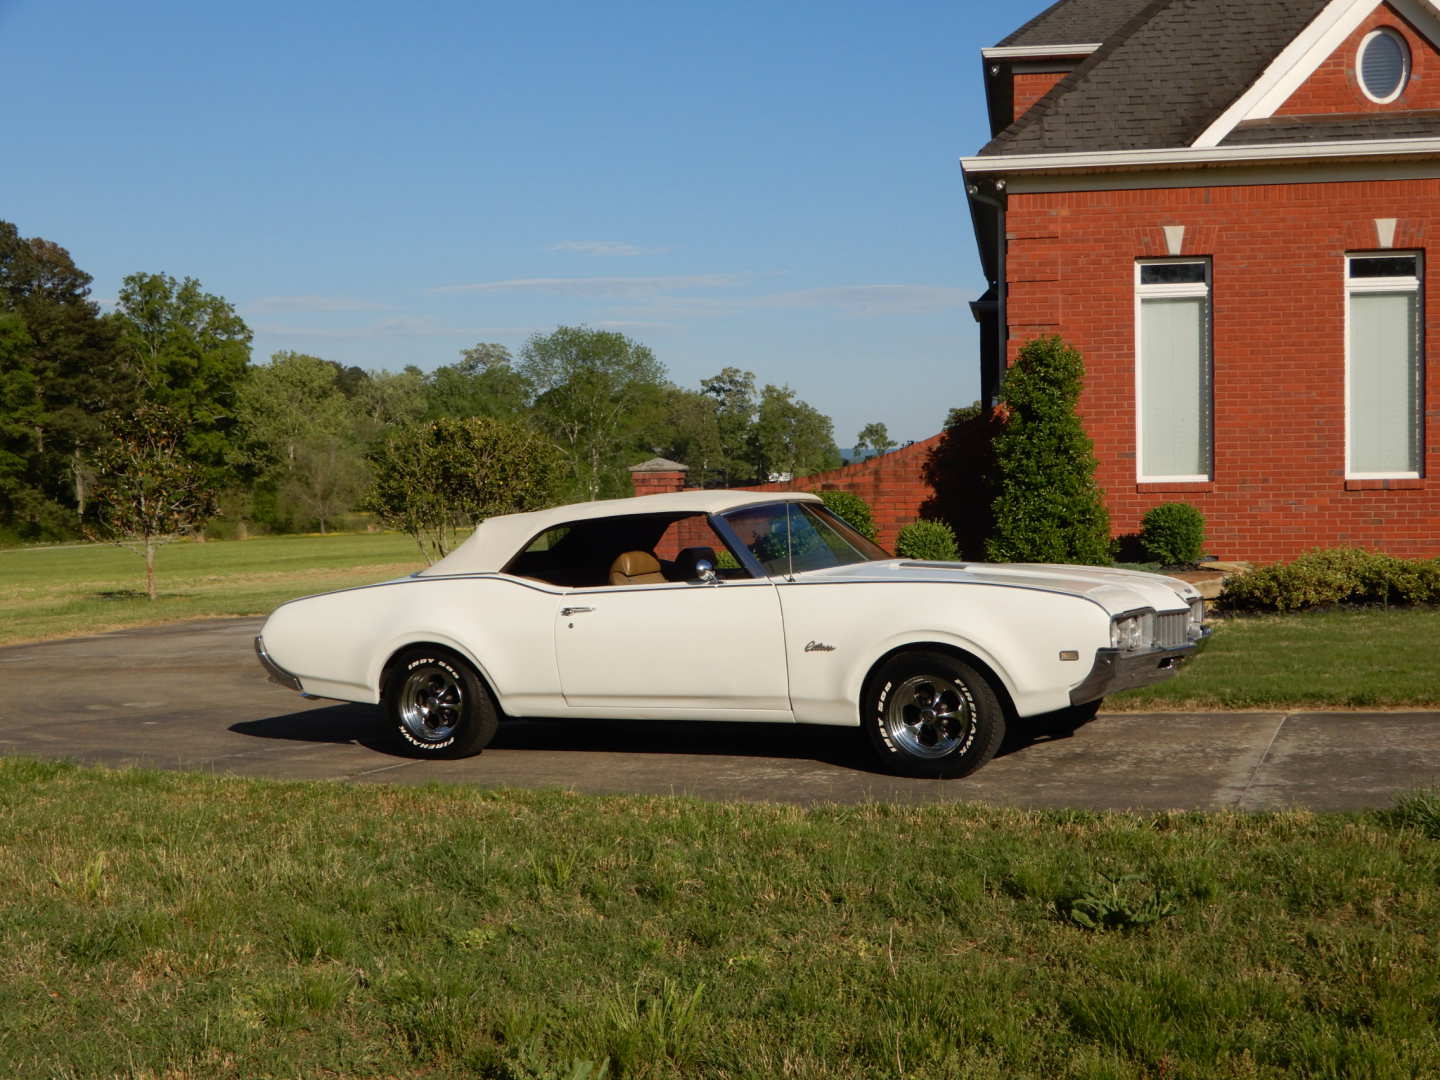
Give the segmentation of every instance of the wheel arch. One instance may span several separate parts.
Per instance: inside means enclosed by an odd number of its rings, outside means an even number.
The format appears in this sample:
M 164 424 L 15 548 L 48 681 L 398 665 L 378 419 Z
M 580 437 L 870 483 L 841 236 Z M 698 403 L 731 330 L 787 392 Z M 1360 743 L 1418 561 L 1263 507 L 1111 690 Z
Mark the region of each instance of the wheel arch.
M 995 694 L 1007 721 L 1017 718 L 1017 711 L 1009 688 L 991 662 L 976 653 L 949 642 L 929 640 L 922 640 L 903 643 L 895 646 L 874 660 L 862 680 L 858 707 L 863 710 L 873 682 L 881 668 L 896 657 L 909 652 L 936 652 L 945 654 L 963 662 L 974 669 L 987 683 Z
M 432 638 L 418 638 L 393 644 L 380 666 L 375 682 L 378 700 L 384 701 L 386 688 L 402 657 L 417 650 L 433 649 L 450 654 L 470 668 L 490 697 L 496 708 L 500 709 L 500 698 L 496 691 L 494 682 L 482 664 L 464 648 L 455 643 L 438 636 Z

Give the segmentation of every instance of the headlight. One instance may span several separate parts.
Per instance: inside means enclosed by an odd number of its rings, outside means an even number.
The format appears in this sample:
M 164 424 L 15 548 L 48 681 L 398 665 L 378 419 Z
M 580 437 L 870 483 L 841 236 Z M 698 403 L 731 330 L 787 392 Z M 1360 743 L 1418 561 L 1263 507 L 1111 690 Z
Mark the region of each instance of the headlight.
M 1112 620 L 1111 637 L 1111 647 L 1127 651 L 1134 651 L 1152 646 L 1154 635 L 1154 613 L 1150 611 L 1137 611 L 1118 616 Z
M 1189 616 L 1187 624 L 1187 629 L 1192 637 L 1198 636 L 1199 632 L 1203 625 L 1204 619 L 1204 602 L 1202 598 L 1197 597 L 1189 600 Z

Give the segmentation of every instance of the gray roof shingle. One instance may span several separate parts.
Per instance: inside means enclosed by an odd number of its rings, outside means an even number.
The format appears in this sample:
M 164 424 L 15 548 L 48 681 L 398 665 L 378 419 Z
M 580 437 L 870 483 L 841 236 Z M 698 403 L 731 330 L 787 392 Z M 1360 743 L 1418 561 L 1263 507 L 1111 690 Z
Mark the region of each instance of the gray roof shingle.
M 1280 51 L 1316 16 L 1328 0 L 1151 0 L 1105 38 L 1105 43 L 1031 108 L 983 148 L 980 155 L 1049 154 L 1106 150 L 1168 149 L 1187 146 L 1257 79 Z M 1054 22 L 1071 5 L 1088 12 L 1096 0 L 1064 0 L 1041 16 Z
M 1225 146 L 1320 142 L 1338 142 L 1361 139 L 1427 137 L 1440 137 L 1440 110 L 1425 110 L 1355 116 L 1277 117 L 1242 123 L 1220 143 Z

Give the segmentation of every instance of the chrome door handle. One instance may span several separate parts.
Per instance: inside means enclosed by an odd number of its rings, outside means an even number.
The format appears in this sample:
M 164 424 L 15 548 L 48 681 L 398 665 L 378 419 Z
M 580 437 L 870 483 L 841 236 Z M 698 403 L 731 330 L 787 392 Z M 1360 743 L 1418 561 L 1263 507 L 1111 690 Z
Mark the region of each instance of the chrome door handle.
M 592 612 L 596 609 L 592 607 L 584 606 L 574 606 L 572 607 L 565 607 L 561 609 L 560 613 L 562 617 L 568 617 L 576 614 Z

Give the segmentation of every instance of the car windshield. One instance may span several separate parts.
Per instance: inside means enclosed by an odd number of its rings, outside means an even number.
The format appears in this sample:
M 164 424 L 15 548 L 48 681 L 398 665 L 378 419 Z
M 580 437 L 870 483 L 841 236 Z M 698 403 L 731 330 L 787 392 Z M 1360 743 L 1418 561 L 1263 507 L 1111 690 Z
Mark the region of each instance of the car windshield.
M 770 576 L 777 576 L 889 558 L 887 553 L 819 504 L 786 502 L 756 507 L 741 508 L 723 515 L 725 521 Z

